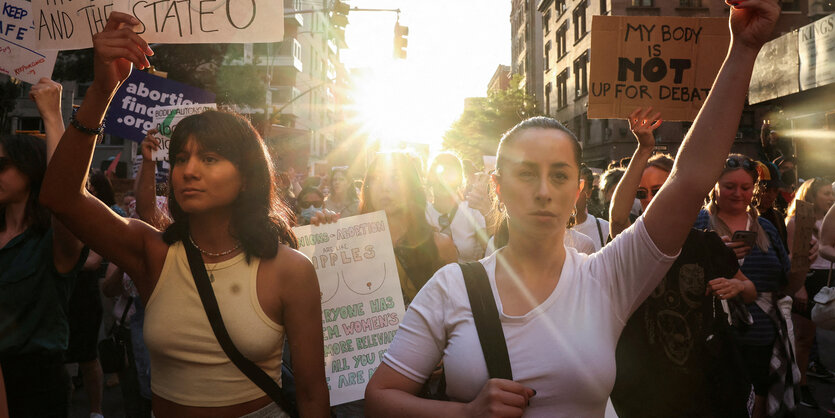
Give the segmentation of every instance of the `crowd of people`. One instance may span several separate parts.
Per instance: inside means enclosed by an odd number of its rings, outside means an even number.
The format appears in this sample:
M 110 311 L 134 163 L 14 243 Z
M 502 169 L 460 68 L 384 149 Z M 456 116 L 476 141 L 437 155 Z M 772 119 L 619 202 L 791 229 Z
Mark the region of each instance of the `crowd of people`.
M 209 111 L 183 119 L 171 135 L 169 185 L 159 194 L 152 152 L 160 146 L 152 130 L 141 144 L 143 159 L 134 187 L 120 208 L 105 174 L 88 168 L 112 96 L 133 69 L 149 67 L 150 46 L 130 28 L 138 22 L 128 15 L 113 11 L 103 31 L 94 36 L 94 81 L 66 129 L 60 110 L 61 85 L 45 79 L 30 91 L 46 126 L 46 140 L 20 135 L 0 137 L 0 417 L 66 417 L 71 384 L 65 363 L 77 363 L 92 418 L 101 416 L 104 373 L 96 352 L 103 308 L 99 293 L 116 298 L 114 335 L 128 347 L 127 362 L 118 374 L 128 417 L 438 416 L 603 416 L 609 398 L 620 417 L 740 417 L 791 416 L 798 406 L 817 407 L 806 376 L 835 380 L 822 363 L 811 312 L 816 294 L 827 285 L 835 255 L 835 199 L 831 178 L 798 179 L 796 157 L 772 146 L 754 158 L 731 152 L 756 54 L 770 34 L 780 10 L 775 0 L 745 0 L 730 3 L 731 45 L 710 94 L 675 157 L 655 152 L 654 134 L 664 110 L 637 109 L 627 118 L 638 143 L 634 154 L 597 174 L 583 163 L 582 148 L 574 133 L 552 118 L 534 117 L 521 122 L 501 137 L 494 170 L 487 172 L 447 151 L 426 162 L 405 152 L 379 153 L 356 180 L 350 167 L 332 167 L 326 176 L 297 176 L 293 169 L 278 173 L 262 138 L 245 117 L 226 111 Z M 299 252 L 292 226 L 324 223 L 377 210 L 386 213 L 406 314 L 361 400 L 331 407 L 325 373 L 319 285 L 312 263 Z M 224 340 L 283 388 L 277 397 L 251 378 Z M 480 314 L 492 308 L 501 338 L 486 347 Z M 481 272 L 488 308 L 474 306 L 470 272 Z M 795 244 L 801 214 L 815 214 L 811 242 Z M 806 257 L 808 269 L 791 269 L 792 261 Z M 292 378 L 281 370 L 292 364 Z

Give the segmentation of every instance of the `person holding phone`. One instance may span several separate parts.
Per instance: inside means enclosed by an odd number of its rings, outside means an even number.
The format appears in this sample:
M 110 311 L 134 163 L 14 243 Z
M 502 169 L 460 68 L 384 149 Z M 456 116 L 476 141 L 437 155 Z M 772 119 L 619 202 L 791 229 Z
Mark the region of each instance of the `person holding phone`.
M 797 385 L 800 376 L 795 374 L 795 358 L 789 344 L 788 334 L 790 315 L 782 309 L 784 300 L 782 292 L 787 289 L 790 261 L 777 230 L 768 220 L 759 217 L 753 200 L 759 176 L 758 165 L 755 161 L 741 154 L 731 154 L 727 158 L 721 175 L 709 195 L 708 202 L 698 218 L 695 227 L 715 231 L 735 253 L 739 261 L 741 272 L 754 283 L 758 294 L 756 302 L 747 305 L 754 322 L 746 331 L 740 333 L 740 348 L 746 369 L 754 387 L 755 395 L 754 417 L 773 410 L 769 407 L 774 403 L 791 408 L 795 406 L 793 391 L 780 387 L 787 379 Z M 751 241 L 752 232 L 756 239 Z

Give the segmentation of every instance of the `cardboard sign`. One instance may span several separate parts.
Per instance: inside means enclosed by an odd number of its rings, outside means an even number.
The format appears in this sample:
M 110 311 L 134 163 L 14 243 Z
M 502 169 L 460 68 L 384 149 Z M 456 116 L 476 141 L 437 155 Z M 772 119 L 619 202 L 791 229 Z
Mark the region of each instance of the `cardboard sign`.
M 103 30 L 110 12 L 117 11 L 131 14 L 141 22 L 134 30 L 150 43 L 246 43 L 279 42 L 283 40 L 283 2 L 273 0 L 69 0 L 32 0 L 32 6 L 35 16 L 35 32 L 41 49 L 79 49 L 92 47 L 92 35 Z
M 814 204 L 800 200 L 796 200 L 795 223 L 795 227 L 793 241 L 793 245 L 791 249 L 791 275 L 799 274 L 805 276 L 810 266 L 809 255 L 811 247 L 811 240 L 813 235 L 815 224 Z
M 202 113 L 208 110 L 212 110 L 216 109 L 216 104 L 196 104 L 198 105 L 174 106 L 160 106 L 154 109 L 154 114 L 153 123 L 158 131 L 155 137 L 159 140 L 160 146 L 152 155 L 153 161 L 164 161 L 169 160 L 169 148 L 171 135 L 179 122 L 186 117 Z
M 154 109 L 159 106 L 177 106 L 201 103 L 214 103 L 216 94 L 181 83 L 152 75 L 142 71 L 134 70 L 117 92 L 106 115 L 105 122 L 105 133 L 118 136 L 141 143 L 147 131 L 155 126 L 153 122 Z
M 667 121 L 690 121 L 694 120 L 709 92 L 724 59 L 730 38 L 727 18 L 593 16 L 592 27 L 588 109 L 588 118 L 625 118 L 638 107 L 652 106 Z
M 336 223 L 319 226 L 306 226 L 293 228 L 299 240 L 299 250 L 311 259 L 318 275 L 322 306 L 322 328 L 324 340 L 326 373 L 330 394 L 330 405 L 336 405 L 364 398 L 365 386 L 376 369 L 394 337 L 405 311 L 392 243 L 385 213 L 377 212 L 341 219 Z
M 43 51 L 35 48 L 36 34 L 34 30 L 33 15 L 28 1 L 22 0 L 0 0 L 1 7 L 0 12 L 0 74 L 5 74 L 32 84 L 37 83 L 42 77 L 51 78 L 57 55 L 57 51 Z

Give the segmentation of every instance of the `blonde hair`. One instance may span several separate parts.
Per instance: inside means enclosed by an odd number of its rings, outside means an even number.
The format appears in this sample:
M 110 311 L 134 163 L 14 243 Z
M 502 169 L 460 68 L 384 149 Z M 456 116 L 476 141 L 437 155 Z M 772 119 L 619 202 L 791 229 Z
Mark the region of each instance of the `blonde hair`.
M 704 209 L 710 214 L 709 224 L 709 228 L 717 233 L 718 235 L 731 237 L 735 231 L 731 231 L 727 224 L 719 218 L 718 213 L 720 208 L 716 199 L 716 186 L 710 192 Z M 751 202 L 748 203 L 747 213 L 751 221 L 751 231 L 757 233 L 757 238 L 754 244 L 763 252 L 767 252 L 770 247 L 770 239 L 766 231 L 760 226 L 758 221 L 759 215 L 756 198 L 752 198 Z M 745 169 L 741 163 L 735 167 L 728 167 L 727 162 L 718 180 L 730 172 L 738 170 L 743 170 L 751 176 L 754 183 L 753 197 L 758 194 L 759 183 L 758 181 L 759 175 L 756 169 L 751 170 Z M 740 154 L 730 154 L 728 159 L 746 159 L 753 162 L 750 158 Z
M 825 186 L 829 186 L 829 184 L 819 178 L 812 178 L 814 179 L 807 180 L 796 190 L 794 198 L 790 204 L 787 213 L 787 220 L 795 216 L 796 214 L 797 201 L 799 200 L 814 204 L 816 197 L 818 191 Z

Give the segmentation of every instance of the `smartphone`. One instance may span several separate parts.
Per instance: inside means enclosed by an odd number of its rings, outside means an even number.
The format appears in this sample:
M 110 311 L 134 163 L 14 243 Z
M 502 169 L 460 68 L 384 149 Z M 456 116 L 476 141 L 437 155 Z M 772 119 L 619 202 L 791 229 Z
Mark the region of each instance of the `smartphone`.
M 737 242 L 743 242 L 745 246 L 752 247 L 756 241 L 757 237 L 757 233 L 752 231 L 742 230 L 734 232 L 732 237 L 732 241 Z

